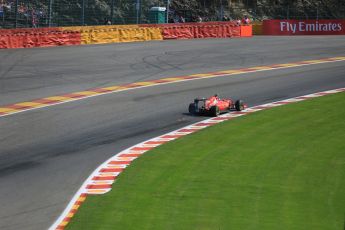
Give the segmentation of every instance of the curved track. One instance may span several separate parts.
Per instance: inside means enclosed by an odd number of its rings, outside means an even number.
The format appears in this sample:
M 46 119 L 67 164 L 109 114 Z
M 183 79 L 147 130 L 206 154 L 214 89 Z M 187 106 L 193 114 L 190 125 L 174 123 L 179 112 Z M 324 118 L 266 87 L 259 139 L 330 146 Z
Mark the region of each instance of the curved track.
M 84 180 L 98 165 L 118 151 L 149 138 L 178 128 L 202 119 L 186 115 L 186 106 L 194 97 L 212 94 L 216 92 L 225 97 L 243 98 L 249 105 L 253 105 L 334 88 L 345 87 L 344 62 L 338 62 L 317 65 L 193 81 L 140 89 L 102 96 L 0 118 L 0 184 L 0 229 L 47 229 L 60 213 Z M 256 37 L 252 39 L 223 39 L 156 42 L 94 46 L 66 47 L 44 49 L 0 50 L 0 105 L 103 86 L 173 76 L 252 66 L 275 64 L 345 55 L 345 37 L 320 37 Z

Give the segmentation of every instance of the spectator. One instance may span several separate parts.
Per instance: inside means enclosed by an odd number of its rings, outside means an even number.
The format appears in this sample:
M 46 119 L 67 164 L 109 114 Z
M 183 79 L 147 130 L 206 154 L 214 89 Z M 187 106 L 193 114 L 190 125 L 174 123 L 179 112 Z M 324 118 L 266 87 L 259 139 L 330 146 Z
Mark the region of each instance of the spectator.
M 243 19 L 242 20 L 242 24 L 247 25 L 251 24 L 250 23 L 250 19 L 245 15 Z
M 37 16 L 36 16 L 34 11 L 32 10 L 31 14 L 32 20 L 32 28 L 37 28 L 38 20 Z
M 175 22 L 174 19 L 173 15 L 169 14 L 168 21 L 168 23 L 174 23 Z
M 22 14 L 25 14 L 27 11 L 27 9 L 23 3 L 22 2 L 18 8 L 18 12 Z
M 110 20 L 106 18 L 104 20 L 104 25 L 111 25 L 112 24 L 111 20 Z
M 200 23 L 203 21 L 201 17 L 199 16 L 197 16 L 197 22 Z
M 5 2 L 4 6 L 6 7 L 8 11 L 11 11 L 13 2 L 9 3 L 7 3 Z
M 179 17 L 179 22 L 181 23 L 185 23 L 185 18 L 182 16 Z
M 236 20 L 236 25 L 239 26 L 241 25 L 241 21 L 238 17 Z
M 175 15 L 173 19 L 174 23 L 178 23 L 179 21 L 179 16 L 177 15 Z
M 229 21 L 231 19 L 226 15 L 224 15 L 222 19 L 222 21 Z

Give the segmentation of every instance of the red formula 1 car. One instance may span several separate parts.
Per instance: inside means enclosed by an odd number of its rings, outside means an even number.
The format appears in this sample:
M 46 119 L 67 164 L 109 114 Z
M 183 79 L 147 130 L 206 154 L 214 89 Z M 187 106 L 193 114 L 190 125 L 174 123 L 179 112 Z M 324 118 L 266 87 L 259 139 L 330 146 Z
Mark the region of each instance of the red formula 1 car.
M 238 99 L 235 103 L 233 100 L 229 99 L 220 99 L 217 94 L 213 96 L 206 99 L 207 98 L 195 98 L 194 103 L 190 103 L 189 108 L 189 112 L 190 114 L 199 115 L 204 115 L 217 116 L 221 113 L 226 112 L 233 110 L 241 111 L 241 110 L 245 109 L 245 105 L 243 101 Z

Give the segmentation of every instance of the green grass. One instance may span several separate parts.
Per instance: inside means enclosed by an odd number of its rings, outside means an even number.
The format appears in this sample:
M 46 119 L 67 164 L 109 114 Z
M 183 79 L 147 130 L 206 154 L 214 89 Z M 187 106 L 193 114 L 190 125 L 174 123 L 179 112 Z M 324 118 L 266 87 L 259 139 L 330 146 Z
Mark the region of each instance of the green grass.
M 345 198 L 345 92 L 333 95 L 259 112 L 223 123 L 162 146 L 142 156 L 120 175 L 111 192 L 102 196 L 90 196 L 66 229 L 151 229 L 167 230 L 214 229 L 296 229 L 344 230 Z

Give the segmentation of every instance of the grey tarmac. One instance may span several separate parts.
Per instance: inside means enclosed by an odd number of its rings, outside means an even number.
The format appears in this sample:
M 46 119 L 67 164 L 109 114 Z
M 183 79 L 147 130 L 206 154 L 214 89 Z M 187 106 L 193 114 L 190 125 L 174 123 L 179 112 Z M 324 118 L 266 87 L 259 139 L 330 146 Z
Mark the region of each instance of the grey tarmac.
M 59 215 L 85 179 L 98 165 L 117 152 L 140 142 L 198 121 L 204 118 L 189 116 L 187 106 L 195 97 L 206 96 L 217 93 L 222 97 L 242 98 L 251 106 L 306 94 L 345 86 L 344 62 L 324 64 L 199 80 L 145 88 L 106 95 L 21 113 L 0 119 L 0 219 L 0 229 L 47 229 Z M 214 71 L 315 59 L 345 55 L 345 36 L 315 37 L 255 37 L 251 39 L 215 39 L 172 41 L 71 47 L 6 50 L 0 50 L 0 105 L 103 86 L 176 76 Z

